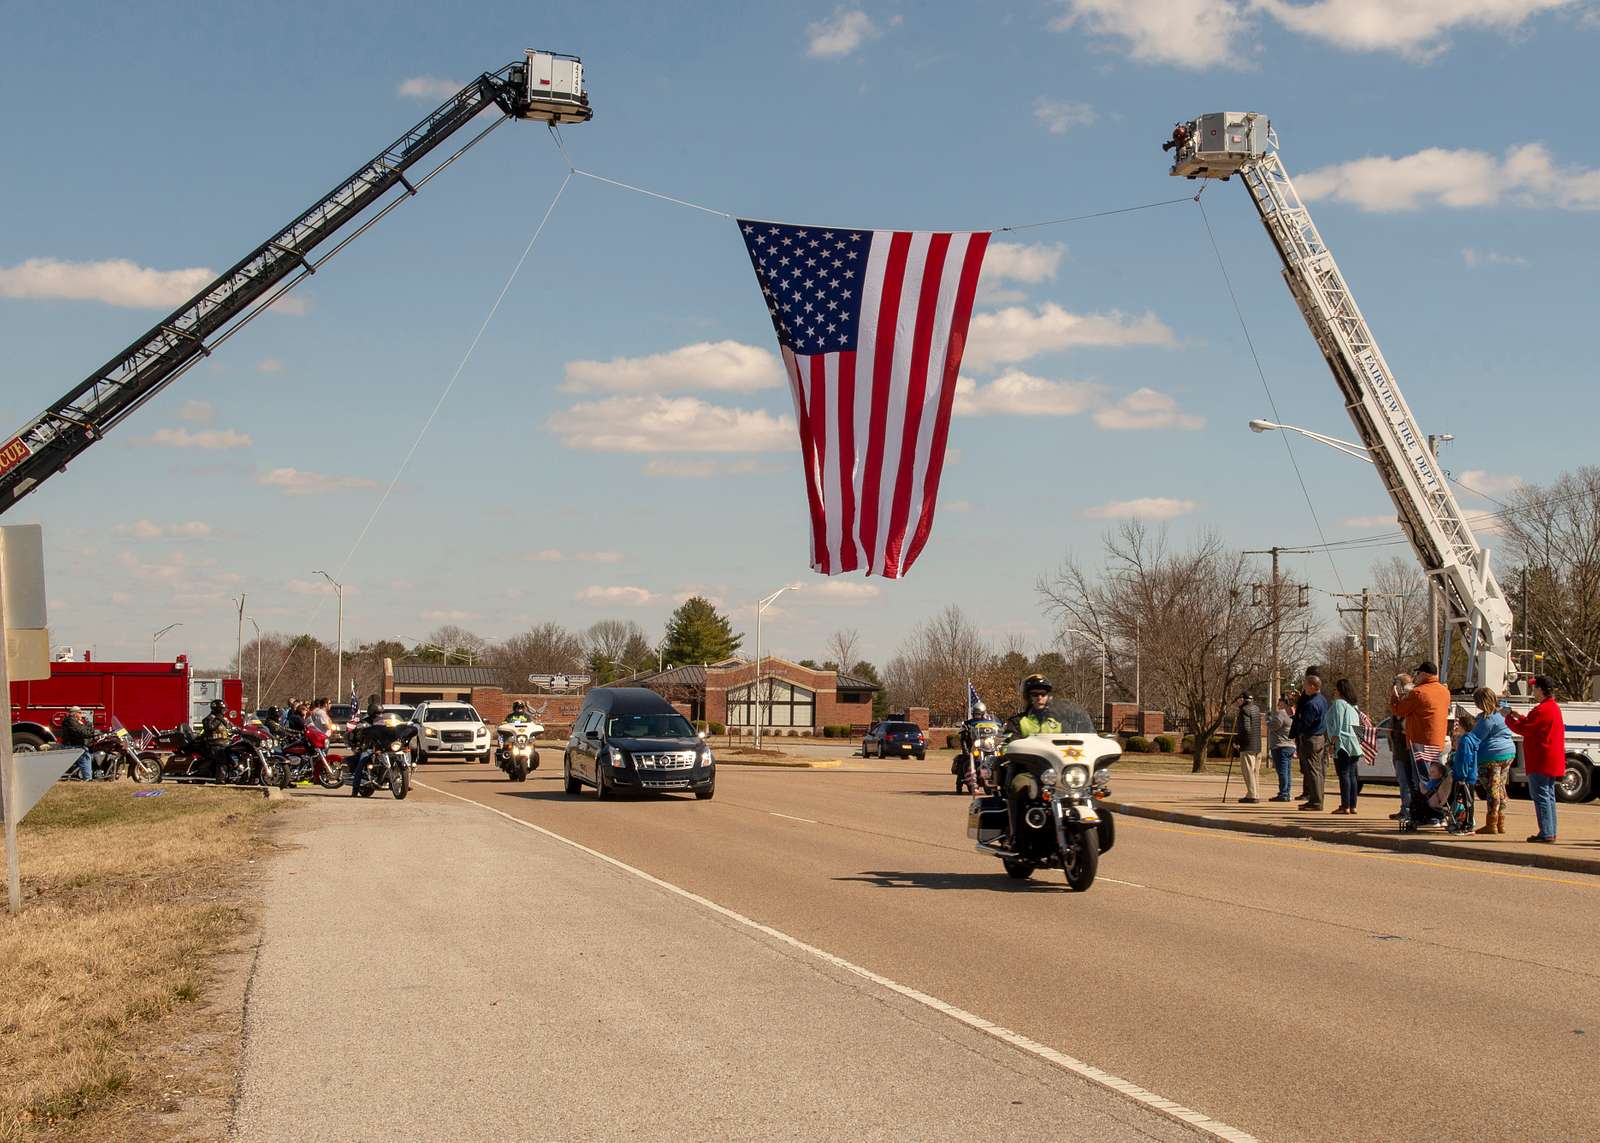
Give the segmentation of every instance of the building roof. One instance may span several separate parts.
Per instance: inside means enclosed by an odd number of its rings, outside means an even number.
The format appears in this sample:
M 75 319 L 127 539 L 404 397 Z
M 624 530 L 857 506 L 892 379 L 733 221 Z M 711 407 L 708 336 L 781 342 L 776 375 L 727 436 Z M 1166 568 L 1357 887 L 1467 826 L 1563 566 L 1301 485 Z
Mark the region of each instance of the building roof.
M 663 686 L 681 687 L 699 691 L 705 687 L 707 672 L 749 666 L 752 660 L 736 657 L 706 666 L 698 664 L 671 668 L 663 671 L 646 671 L 612 681 L 611 686 L 638 686 L 652 688 Z M 837 672 L 839 691 L 874 692 L 881 689 L 879 685 L 862 678 L 843 672 Z M 763 660 L 763 675 L 780 674 L 773 666 L 779 664 L 801 670 L 809 670 L 787 660 L 767 655 Z
M 875 692 L 882 689 L 880 685 L 858 676 L 839 671 L 837 675 L 837 688 L 841 691 L 858 691 Z
M 419 664 L 394 665 L 394 682 L 397 687 L 447 687 L 502 686 L 502 674 L 498 668 L 486 666 Z

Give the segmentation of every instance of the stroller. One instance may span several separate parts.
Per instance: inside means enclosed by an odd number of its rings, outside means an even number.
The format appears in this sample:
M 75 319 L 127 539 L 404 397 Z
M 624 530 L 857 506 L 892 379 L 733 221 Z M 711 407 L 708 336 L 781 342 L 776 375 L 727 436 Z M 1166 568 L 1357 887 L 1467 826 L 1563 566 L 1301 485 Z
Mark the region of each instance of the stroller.
M 1399 821 L 1402 832 L 1414 832 L 1424 827 L 1443 827 L 1449 834 L 1471 834 L 1475 827 L 1475 804 L 1474 789 L 1477 779 L 1475 757 L 1466 757 L 1467 752 L 1459 746 L 1446 761 L 1441 750 L 1424 747 L 1415 748 L 1409 774 L 1413 782 L 1409 815 Z M 1430 766 L 1440 769 L 1437 778 L 1429 775 Z

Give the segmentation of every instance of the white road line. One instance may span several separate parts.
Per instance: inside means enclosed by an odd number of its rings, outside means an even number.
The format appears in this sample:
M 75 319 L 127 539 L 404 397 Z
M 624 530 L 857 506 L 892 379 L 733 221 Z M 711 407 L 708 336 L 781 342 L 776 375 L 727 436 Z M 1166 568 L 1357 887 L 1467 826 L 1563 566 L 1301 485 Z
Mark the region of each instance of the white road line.
M 832 954 L 592 848 L 540 826 L 465 797 L 417 781 L 417 786 L 464 802 L 586 854 L 770 938 L 862 978 L 1107 1089 L 1124 1096 L 1210 1136 L 1233 1143 L 1258 1143 L 1252 1135 L 1187 1107 L 971 1013 Z
M 774 811 L 768 811 L 770 816 L 775 816 L 789 820 L 811 824 L 819 824 L 817 821 L 776 812 Z
M 1146 888 L 1147 886 L 1140 884 L 1099 875 L 1098 880 L 1136 888 Z

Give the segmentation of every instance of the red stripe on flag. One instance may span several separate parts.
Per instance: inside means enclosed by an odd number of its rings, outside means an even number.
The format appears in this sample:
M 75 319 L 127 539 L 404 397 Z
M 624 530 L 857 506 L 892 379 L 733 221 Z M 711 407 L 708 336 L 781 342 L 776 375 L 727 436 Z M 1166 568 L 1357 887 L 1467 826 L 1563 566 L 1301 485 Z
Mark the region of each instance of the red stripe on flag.
M 924 496 L 921 511 L 905 562 L 907 568 L 917 559 L 931 532 L 935 505 L 946 450 L 953 397 L 982 262 L 990 235 L 986 233 L 975 233 L 970 236 L 962 267 L 952 319 L 937 420 L 924 482 Z
M 883 445 L 886 428 L 888 397 L 892 382 L 895 329 L 911 237 L 908 232 L 894 232 L 891 237 L 880 296 L 871 385 L 872 402 L 866 460 L 862 483 L 860 537 L 866 548 L 867 572 L 871 574 L 879 527 L 878 512 L 883 462 Z
M 885 548 L 884 576 L 894 578 L 901 574 L 900 560 L 909 513 L 923 408 L 927 393 L 930 351 L 939 298 L 943 267 L 950 240 L 948 233 L 931 234 L 924 265 L 914 330 L 898 469 L 891 508 L 888 541 Z
M 856 508 L 852 475 L 856 461 L 854 434 L 856 353 L 852 351 L 838 353 L 838 384 L 835 401 L 837 414 L 837 463 L 840 475 L 841 503 L 838 507 L 841 521 L 840 571 L 855 571 L 860 565 L 854 531 Z
M 816 557 L 820 547 L 825 544 L 825 527 L 820 498 L 817 491 L 815 454 L 813 449 L 811 417 L 809 411 L 810 404 L 801 381 L 801 371 L 806 365 L 791 353 L 787 353 L 786 358 L 797 414 L 796 421 L 800 439 L 811 522 L 812 538 L 813 568 L 820 568 L 822 562 Z
M 827 444 L 828 436 L 827 409 L 826 355 L 818 354 L 809 358 L 811 383 L 807 413 L 811 428 L 811 445 L 808 451 L 808 481 L 810 488 L 815 566 L 824 574 L 832 574 L 826 516 L 822 509 L 825 495 L 821 482 L 827 470 Z

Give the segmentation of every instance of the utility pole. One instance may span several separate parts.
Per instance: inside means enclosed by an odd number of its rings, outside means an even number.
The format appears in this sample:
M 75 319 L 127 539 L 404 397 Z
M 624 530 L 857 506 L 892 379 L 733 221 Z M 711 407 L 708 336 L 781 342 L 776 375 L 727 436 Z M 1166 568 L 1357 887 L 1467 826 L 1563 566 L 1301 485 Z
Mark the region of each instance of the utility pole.
M 1339 614 L 1361 613 L 1361 642 L 1363 674 L 1362 702 L 1371 702 L 1371 654 L 1370 631 L 1370 612 L 1373 599 L 1391 599 L 1400 597 L 1390 594 L 1373 595 L 1368 588 L 1363 588 L 1359 595 L 1355 593 L 1334 593 L 1337 598 L 1361 600 L 1359 607 L 1339 608 Z
M 1280 662 L 1280 651 L 1282 608 L 1280 596 L 1281 584 L 1279 559 L 1281 554 L 1309 554 L 1310 549 L 1289 549 L 1277 546 L 1264 550 L 1245 551 L 1246 555 L 1271 555 L 1271 581 L 1267 586 L 1267 604 L 1271 610 L 1270 656 L 1271 662 L 1269 681 L 1268 712 L 1276 710 L 1279 696 L 1281 667 Z M 1263 585 L 1253 584 L 1258 593 Z
M 238 605 L 238 617 L 236 643 L 236 660 L 237 668 L 242 676 L 243 671 L 242 650 L 242 634 L 244 618 L 245 602 L 247 597 L 245 593 L 241 593 L 240 597 L 236 597 Z
M 343 613 L 343 584 L 335 579 L 325 571 L 317 570 L 313 572 L 322 576 L 334 587 L 337 597 L 338 615 L 336 633 L 336 684 L 334 694 L 338 696 L 342 688 L 342 635 Z

